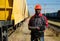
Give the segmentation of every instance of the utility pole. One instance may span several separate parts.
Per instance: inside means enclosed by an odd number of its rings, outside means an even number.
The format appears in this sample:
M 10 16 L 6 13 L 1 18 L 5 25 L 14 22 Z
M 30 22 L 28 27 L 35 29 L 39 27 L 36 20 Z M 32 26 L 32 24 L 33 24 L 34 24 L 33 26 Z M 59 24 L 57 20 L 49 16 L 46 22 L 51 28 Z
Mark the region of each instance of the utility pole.
M 44 13 L 46 16 L 46 4 L 44 4 Z

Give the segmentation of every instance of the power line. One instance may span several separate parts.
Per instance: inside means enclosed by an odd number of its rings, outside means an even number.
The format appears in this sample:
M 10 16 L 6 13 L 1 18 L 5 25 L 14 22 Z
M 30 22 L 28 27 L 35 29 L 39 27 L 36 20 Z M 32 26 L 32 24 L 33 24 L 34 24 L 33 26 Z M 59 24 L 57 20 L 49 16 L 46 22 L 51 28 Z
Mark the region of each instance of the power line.
M 60 5 L 60 3 L 58 4 L 46 4 L 47 5 Z M 34 4 L 26 4 L 29 5 L 36 5 Z M 45 5 L 45 4 L 41 4 L 41 5 Z

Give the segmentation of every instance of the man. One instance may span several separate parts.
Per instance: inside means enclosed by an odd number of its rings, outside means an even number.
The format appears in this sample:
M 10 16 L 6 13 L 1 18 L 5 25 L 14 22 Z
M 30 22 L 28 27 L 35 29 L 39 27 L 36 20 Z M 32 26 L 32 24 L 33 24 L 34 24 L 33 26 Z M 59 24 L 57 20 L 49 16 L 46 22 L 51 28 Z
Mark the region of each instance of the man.
M 40 5 L 38 3 L 35 7 L 35 15 L 33 15 L 29 21 L 28 27 L 30 31 L 31 29 L 31 41 L 38 41 L 37 38 L 41 39 L 40 40 L 40 41 L 44 41 L 44 32 L 45 30 L 48 26 L 48 22 L 45 16 L 41 14 L 41 9 L 42 9 Z M 40 31 L 41 31 L 41 32 L 40 33 Z

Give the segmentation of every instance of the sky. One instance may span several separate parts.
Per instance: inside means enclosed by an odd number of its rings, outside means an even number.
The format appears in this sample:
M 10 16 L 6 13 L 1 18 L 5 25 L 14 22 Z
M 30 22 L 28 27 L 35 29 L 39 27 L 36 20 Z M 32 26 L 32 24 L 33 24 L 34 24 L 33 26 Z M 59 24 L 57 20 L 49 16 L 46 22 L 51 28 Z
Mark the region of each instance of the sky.
M 28 9 L 31 16 L 32 15 L 35 13 L 34 8 L 36 4 L 40 4 L 42 7 L 42 11 L 40 12 L 44 13 L 45 10 L 45 13 L 58 12 L 56 11 L 60 10 L 60 0 L 27 0 Z

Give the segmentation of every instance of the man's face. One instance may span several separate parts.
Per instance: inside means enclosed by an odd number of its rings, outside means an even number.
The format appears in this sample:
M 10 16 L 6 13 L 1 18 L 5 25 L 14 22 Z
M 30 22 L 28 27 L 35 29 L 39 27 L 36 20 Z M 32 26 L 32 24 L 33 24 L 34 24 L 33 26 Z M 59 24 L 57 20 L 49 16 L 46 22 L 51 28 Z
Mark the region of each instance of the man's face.
M 35 12 L 36 14 L 40 14 L 41 10 L 40 9 L 36 9 Z

